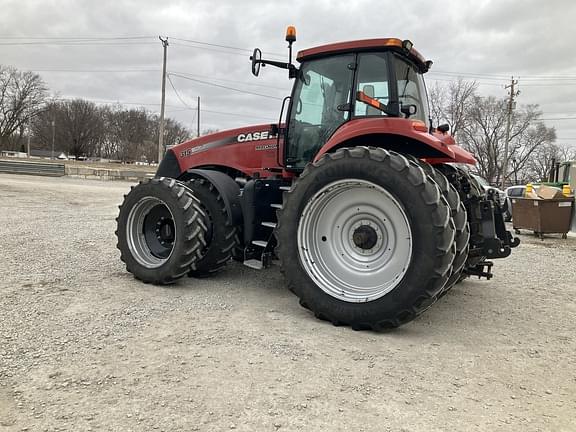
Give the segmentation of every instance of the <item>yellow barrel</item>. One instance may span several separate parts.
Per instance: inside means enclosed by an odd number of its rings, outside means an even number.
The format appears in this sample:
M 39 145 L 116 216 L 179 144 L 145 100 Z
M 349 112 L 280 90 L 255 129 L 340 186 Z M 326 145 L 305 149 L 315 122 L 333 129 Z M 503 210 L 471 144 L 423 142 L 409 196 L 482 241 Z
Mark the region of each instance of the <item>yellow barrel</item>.
M 571 192 L 570 185 L 566 184 L 562 186 L 562 194 L 566 196 L 570 196 L 571 194 Z
M 532 183 L 527 183 L 529 184 L 526 184 L 525 192 L 525 196 L 527 196 L 533 191 L 533 187 Z

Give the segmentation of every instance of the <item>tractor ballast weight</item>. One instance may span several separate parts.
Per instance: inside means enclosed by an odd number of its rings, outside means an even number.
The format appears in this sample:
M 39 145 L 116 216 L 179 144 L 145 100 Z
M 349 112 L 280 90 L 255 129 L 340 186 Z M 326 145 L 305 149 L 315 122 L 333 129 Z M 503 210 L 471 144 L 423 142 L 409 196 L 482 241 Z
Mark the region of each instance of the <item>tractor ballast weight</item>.
M 290 26 L 286 35 L 290 55 L 287 63 L 263 59 L 259 48 L 251 56 L 253 74 L 257 76 L 265 65 L 288 69 L 289 77 L 295 80 L 286 115 L 286 121 L 234 129 L 190 140 L 167 150 L 154 179 L 136 186 L 128 195 L 118 217 L 118 247 L 130 273 L 147 283 L 171 283 L 183 275 L 206 276 L 222 269 L 231 257 L 253 268 L 264 269 L 277 258 L 290 288 L 300 299 L 300 303 L 322 319 L 360 329 L 394 328 L 415 318 L 460 281 L 471 275 L 492 278 L 492 262 L 486 259 L 507 257 L 519 242 L 506 230 L 497 197 L 485 195 L 476 181 L 460 164 L 475 164 L 474 156 L 457 145 L 444 124 L 433 129 L 428 114 L 427 96 L 422 76 L 432 66 L 413 47 L 411 42 L 391 38 L 335 43 L 298 52 L 299 68 L 292 63 L 292 45 L 296 38 L 295 29 Z

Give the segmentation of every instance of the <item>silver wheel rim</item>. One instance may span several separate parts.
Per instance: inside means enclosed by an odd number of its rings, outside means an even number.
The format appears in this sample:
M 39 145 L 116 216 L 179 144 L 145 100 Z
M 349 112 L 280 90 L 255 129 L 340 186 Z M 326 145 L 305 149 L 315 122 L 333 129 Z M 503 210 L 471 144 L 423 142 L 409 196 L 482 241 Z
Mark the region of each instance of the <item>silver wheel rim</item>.
M 159 227 L 154 234 L 158 234 L 164 224 L 168 224 L 172 221 L 173 238 L 176 239 L 176 228 L 173 223 L 174 218 L 172 212 L 165 202 L 155 197 L 144 197 L 137 202 L 131 209 L 127 219 L 126 229 L 128 246 L 131 253 L 135 260 L 141 265 L 148 268 L 157 268 L 161 266 L 170 259 L 174 247 L 173 243 L 167 244 L 161 254 L 156 247 L 155 249 L 155 244 L 151 243 L 150 232 L 146 233 L 145 227 L 150 222 L 146 219 L 151 216 L 153 211 L 161 211 L 165 213 L 167 217 L 159 218 L 159 224 L 155 221 L 151 221 Z
M 306 272 L 323 291 L 331 296 L 344 301 L 355 303 L 373 301 L 387 294 L 400 283 L 410 264 L 412 255 L 412 234 L 406 213 L 398 201 L 385 189 L 368 181 L 356 179 L 347 179 L 330 183 L 315 194 L 303 210 L 298 227 L 297 236 L 300 261 Z

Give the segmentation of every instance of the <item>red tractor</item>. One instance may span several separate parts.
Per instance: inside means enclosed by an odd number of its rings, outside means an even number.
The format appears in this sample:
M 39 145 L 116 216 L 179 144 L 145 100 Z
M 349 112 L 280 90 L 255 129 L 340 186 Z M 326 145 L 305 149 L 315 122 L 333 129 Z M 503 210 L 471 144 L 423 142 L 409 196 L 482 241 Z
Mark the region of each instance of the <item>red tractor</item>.
M 475 164 L 474 157 L 455 143 L 446 126 L 431 127 L 423 75 L 432 66 L 408 42 L 393 38 L 364 40 L 331 44 L 301 51 L 297 56 L 299 67 L 292 63 L 292 45 L 295 40 L 295 29 L 289 26 L 286 38 L 289 49 L 288 63 L 262 59 L 258 48 L 251 58 L 254 76 L 266 65 L 287 69 L 294 84 L 291 95 L 283 100 L 282 113 L 287 106 L 286 121 L 231 130 L 194 139 L 167 150 L 154 178 L 139 184 L 124 199 L 117 222 L 118 247 L 128 271 L 143 282 L 168 285 L 184 275 L 204 277 L 221 270 L 232 257 L 253 268 L 262 270 L 277 258 L 290 289 L 316 317 L 357 329 L 382 329 L 396 327 L 415 318 L 460 281 L 470 275 L 491 278 L 492 263 L 486 259 L 507 257 L 519 242 L 505 227 L 497 196 L 486 195 L 479 184 L 458 164 Z

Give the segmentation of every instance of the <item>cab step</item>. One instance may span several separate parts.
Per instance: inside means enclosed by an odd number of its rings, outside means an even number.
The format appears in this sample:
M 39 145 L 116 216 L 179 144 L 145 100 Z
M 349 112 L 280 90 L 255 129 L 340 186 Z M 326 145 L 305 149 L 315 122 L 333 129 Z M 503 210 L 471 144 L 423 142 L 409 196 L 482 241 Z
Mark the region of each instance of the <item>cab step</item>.
M 245 260 L 243 263 L 244 265 L 253 269 L 260 270 L 261 270 L 265 267 L 264 266 L 261 260 L 253 259 L 249 259 L 251 260 Z

